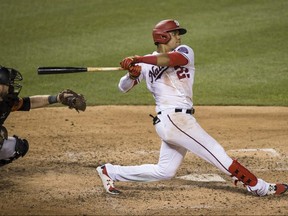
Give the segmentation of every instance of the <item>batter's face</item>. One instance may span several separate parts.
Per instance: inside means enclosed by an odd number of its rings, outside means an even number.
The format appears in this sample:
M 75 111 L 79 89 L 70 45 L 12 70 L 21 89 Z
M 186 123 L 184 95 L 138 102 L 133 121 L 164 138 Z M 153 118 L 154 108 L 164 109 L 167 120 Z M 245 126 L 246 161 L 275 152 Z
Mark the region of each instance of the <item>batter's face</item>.
M 169 32 L 169 33 L 171 37 L 170 41 L 166 44 L 170 47 L 171 51 L 173 50 L 180 45 L 181 45 L 181 38 L 178 30 L 173 31 Z
M 0 85 L 0 98 L 2 98 L 8 94 L 9 86 L 1 84 Z

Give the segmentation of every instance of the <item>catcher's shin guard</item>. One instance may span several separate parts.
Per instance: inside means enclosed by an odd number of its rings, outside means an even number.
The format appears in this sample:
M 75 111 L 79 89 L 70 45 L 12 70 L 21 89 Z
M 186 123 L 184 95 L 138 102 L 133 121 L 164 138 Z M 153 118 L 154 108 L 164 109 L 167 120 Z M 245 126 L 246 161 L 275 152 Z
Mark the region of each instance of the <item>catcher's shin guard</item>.
M 233 176 L 235 177 L 245 185 L 251 186 L 252 187 L 256 185 L 258 181 L 257 177 L 253 174 L 247 169 L 235 160 L 234 159 L 228 170 L 232 174 L 232 178 Z
M 25 156 L 29 149 L 29 144 L 27 140 L 26 139 L 22 139 L 18 138 L 15 134 L 14 137 L 16 139 L 15 152 L 15 159 L 19 158 L 20 156 L 23 157 Z
M 27 140 L 25 139 L 20 139 L 15 135 L 13 136 L 15 139 L 15 149 L 13 155 L 12 155 L 5 159 L 1 159 L 0 162 L 0 167 L 10 163 L 19 158 L 20 157 L 24 157 L 28 151 L 29 149 L 29 144 Z

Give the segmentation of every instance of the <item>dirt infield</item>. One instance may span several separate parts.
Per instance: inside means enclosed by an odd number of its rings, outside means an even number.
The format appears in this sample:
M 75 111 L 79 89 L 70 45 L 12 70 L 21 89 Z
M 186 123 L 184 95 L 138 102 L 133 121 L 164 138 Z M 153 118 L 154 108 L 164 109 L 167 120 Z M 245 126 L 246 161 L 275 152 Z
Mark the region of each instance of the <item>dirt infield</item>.
M 109 162 L 124 165 L 133 165 L 147 163 L 157 163 L 160 141 L 155 131 L 149 113 L 154 114 L 154 106 L 97 106 L 88 108 L 85 112 L 78 113 L 65 107 L 57 108 L 43 108 L 24 113 L 20 112 L 12 113 L 5 125 L 11 135 L 15 134 L 28 140 L 31 146 L 27 156 L 1 168 L 0 179 L 0 215 L 288 215 L 288 194 L 276 197 L 255 197 L 250 194 L 241 186 L 236 187 L 231 183 L 230 179 L 215 168 L 192 154 L 188 153 L 175 178 L 169 181 L 164 181 L 149 183 L 129 183 L 119 182 L 115 184 L 123 193 L 118 196 L 106 194 L 98 177 L 95 169 L 99 163 Z M 245 165 L 259 177 L 272 182 L 288 182 L 288 107 L 222 107 L 209 106 L 196 108 L 195 116 L 202 127 L 222 144 L 228 154 L 235 158 Z M 225 181 L 184 180 L 177 177 L 197 175 L 201 176 L 205 174 L 218 176 Z

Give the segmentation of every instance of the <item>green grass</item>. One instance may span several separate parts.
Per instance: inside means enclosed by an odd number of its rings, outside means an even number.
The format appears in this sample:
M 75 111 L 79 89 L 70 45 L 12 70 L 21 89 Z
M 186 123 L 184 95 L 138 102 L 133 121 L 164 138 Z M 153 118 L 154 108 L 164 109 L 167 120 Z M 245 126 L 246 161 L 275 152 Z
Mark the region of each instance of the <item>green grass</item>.
M 20 96 L 40 94 L 54 94 L 65 88 L 69 88 L 82 93 L 86 96 L 89 105 L 114 104 L 154 104 L 154 100 L 146 88 L 144 83 L 127 94 L 120 93 L 117 86 L 120 78 L 125 72 L 110 72 L 39 76 L 36 69 L 41 66 L 118 66 L 122 58 L 135 54 L 142 55 L 153 52 L 155 48 L 152 41 L 151 32 L 154 25 L 162 19 L 173 18 L 177 19 L 183 27 L 187 27 L 188 33 L 182 37 L 182 42 L 189 45 L 194 49 L 196 71 L 194 89 L 194 101 L 196 105 L 267 105 L 288 106 L 288 45 L 287 41 L 288 25 L 288 0 L 181 0 L 177 1 L 167 0 L 84 0 L 0 0 L 1 9 L 0 18 L 0 46 L 1 50 L 0 65 L 17 68 L 24 75 L 23 88 Z

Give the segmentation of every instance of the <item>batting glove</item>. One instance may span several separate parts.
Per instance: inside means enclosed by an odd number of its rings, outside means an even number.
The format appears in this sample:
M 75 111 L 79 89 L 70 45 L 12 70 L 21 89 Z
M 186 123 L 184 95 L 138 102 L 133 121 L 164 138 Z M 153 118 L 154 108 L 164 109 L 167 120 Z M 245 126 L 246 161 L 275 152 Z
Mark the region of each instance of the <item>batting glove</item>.
M 129 77 L 134 80 L 135 80 L 139 77 L 141 73 L 142 67 L 138 65 L 133 65 L 131 66 L 130 66 L 128 70 L 129 74 Z
M 127 57 L 123 59 L 120 63 L 121 67 L 125 70 L 129 70 L 130 66 L 132 66 L 134 64 L 139 62 L 138 59 L 138 57 L 137 56 L 133 56 L 131 57 Z

